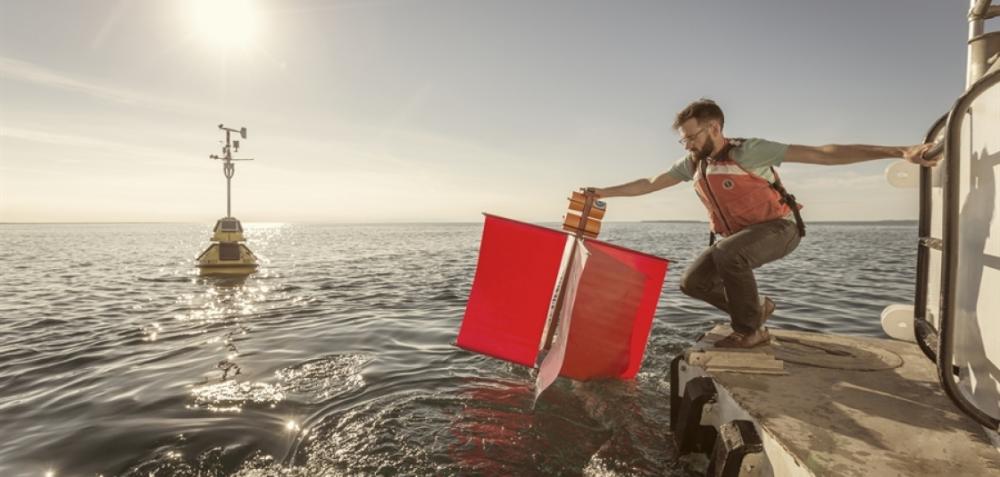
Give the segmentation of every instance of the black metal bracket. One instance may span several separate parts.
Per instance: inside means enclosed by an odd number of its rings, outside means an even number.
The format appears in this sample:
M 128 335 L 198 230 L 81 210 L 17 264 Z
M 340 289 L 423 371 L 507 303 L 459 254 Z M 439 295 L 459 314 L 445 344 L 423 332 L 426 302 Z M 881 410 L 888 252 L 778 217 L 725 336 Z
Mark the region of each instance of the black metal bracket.
M 706 475 L 714 477 L 737 477 L 745 475 L 758 475 L 759 471 L 755 467 L 763 465 L 763 444 L 752 422 L 747 420 L 734 420 L 720 426 L 718 436 L 715 442 Z M 759 457 L 756 459 L 746 459 L 755 455 Z
M 699 377 L 691 380 L 686 383 L 684 395 L 676 409 L 676 419 L 671 419 L 671 424 L 674 440 L 677 446 L 679 455 L 695 452 L 706 453 L 710 451 L 716 439 L 717 432 L 714 427 L 701 424 L 703 413 L 706 405 L 717 401 L 717 391 L 713 381 L 706 377 Z M 674 415 L 673 409 L 670 414 Z

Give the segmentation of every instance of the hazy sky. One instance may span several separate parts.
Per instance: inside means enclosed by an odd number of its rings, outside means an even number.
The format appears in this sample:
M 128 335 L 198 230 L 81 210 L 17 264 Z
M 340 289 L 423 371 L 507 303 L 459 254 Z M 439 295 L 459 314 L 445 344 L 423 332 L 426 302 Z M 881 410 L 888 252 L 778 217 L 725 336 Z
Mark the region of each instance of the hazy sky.
M 577 187 L 611 185 L 662 172 L 683 153 L 671 125 L 675 112 L 699 96 L 715 98 L 727 112 L 726 134 L 802 144 L 849 143 L 907 144 L 919 142 L 929 126 L 951 106 L 964 87 L 968 0 L 716 1 L 413 1 L 0 0 L 0 221 L 213 221 L 225 214 L 225 181 L 220 163 L 207 157 L 219 153 L 219 123 L 250 130 L 238 156 L 257 159 L 236 164 L 232 213 L 244 221 L 300 222 L 479 221 L 482 210 L 529 221 L 559 221 L 569 192 Z M 883 179 L 887 160 L 837 168 L 790 164 L 779 168 L 788 187 L 805 205 L 806 220 L 915 219 L 917 191 L 893 189 Z M 688 183 L 640 198 L 610 200 L 608 220 L 705 219 L 705 212 Z M 212 3 L 230 4 L 220 12 Z

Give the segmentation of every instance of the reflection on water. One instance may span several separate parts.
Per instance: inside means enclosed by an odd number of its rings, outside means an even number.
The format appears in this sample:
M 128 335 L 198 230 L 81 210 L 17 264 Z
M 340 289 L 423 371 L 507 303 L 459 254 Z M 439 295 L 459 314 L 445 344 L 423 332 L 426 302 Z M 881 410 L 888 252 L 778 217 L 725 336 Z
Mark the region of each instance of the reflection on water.
M 275 374 L 282 389 L 295 394 L 305 402 L 322 402 L 339 394 L 359 389 L 364 386 L 364 378 L 360 373 L 363 366 L 371 360 L 371 356 L 361 355 L 333 355 L 307 361 L 278 370 Z
M 0 225 L 0 388 L 0 475 L 272 475 L 526 475 L 549 474 L 626 475 L 685 475 L 674 459 L 668 432 L 668 361 L 711 324 L 725 319 L 714 310 L 676 292 L 679 275 L 705 242 L 700 224 L 606 224 L 606 240 L 673 259 L 641 373 L 634 381 L 558 382 L 531 408 L 533 375 L 529 370 L 453 348 L 474 271 L 481 225 L 318 225 L 246 224 L 248 243 L 261 260 L 260 271 L 244 279 L 198 277 L 193 257 L 208 244 L 206 226 L 163 224 L 101 225 Z M 915 227 L 815 226 L 793 256 L 764 268 L 759 276 L 763 292 L 778 299 L 778 310 L 770 322 L 779 327 L 879 336 L 878 314 L 884 304 L 911 300 Z
M 191 393 L 195 401 L 188 409 L 204 408 L 214 412 L 239 412 L 247 405 L 265 405 L 272 408 L 284 399 L 284 393 L 276 386 L 261 382 L 237 382 L 233 380 L 219 383 L 193 386 Z

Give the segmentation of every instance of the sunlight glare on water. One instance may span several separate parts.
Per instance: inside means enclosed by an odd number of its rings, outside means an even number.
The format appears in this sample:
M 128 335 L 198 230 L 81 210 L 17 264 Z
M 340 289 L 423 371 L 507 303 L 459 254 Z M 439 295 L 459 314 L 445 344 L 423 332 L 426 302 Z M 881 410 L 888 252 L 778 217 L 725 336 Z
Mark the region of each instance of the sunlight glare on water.
M 672 259 L 641 372 L 634 381 L 556 382 L 533 407 L 533 371 L 453 347 L 475 269 L 482 224 L 352 225 L 245 224 L 248 245 L 261 260 L 261 270 L 244 280 L 199 277 L 193 260 L 208 244 L 210 225 L 154 224 L 0 225 L 0 372 L 0 476 L 74 475 L 468 475 L 687 475 L 676 459 L 669 434 L 669 361 L 711 325 L 724 320 L 720 313 L 679 293 L 676 285 L 685 266 L 706 243 L 704 224 L 652 223 L 608 223 L 601 239 Z M 878 314 L 886 304 L 912 300 L 915 226 L 814 225 L 797 252 L 759 272 L 761 290 L 779 302 L 772 326 L 882 337 Z

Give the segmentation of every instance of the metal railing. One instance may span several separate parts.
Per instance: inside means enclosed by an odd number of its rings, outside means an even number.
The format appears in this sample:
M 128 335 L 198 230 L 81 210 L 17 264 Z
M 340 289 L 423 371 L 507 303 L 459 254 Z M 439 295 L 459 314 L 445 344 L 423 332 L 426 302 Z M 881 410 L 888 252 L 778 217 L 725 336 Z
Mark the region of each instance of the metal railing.
M 1000 16 L 1000 5 L 992 5 L 992 0 L 974 0 L 974 2 L 969 13 L 970 20 L 974 21 L 979 20 L 979 21 Z
M 976 81 L 956 102 L 947 118 L 947 133 L 944 144 L 945 164 L 944 198 L 943 205 L 943 235 L 941 297 L 941 309 L 939 327 L 939 346 L 937 356 L 938 377 L 947 395 L 961 410 L 984 426 L 997 431 L 1000 426 L 1000 420 L 988 415 L 977 408 L 964 397 L 959 389 L 953 373 L 954 364 L 957 284 L 959 247 L 960 181 L 961 162 L 959 158 L 959 150 L 962 128 L 966 114 L 973 102 L 983 93 L 1000 82 L 1000 70 L 995 70 Z
M 918 239 L 916 282 L 914 305 L 914 331 L 916 342 L 923 352 L 932 362 L 936 362 L 938 343 L 938 331 L 926 316 L 931 243 L 936 238 L 931 236 L 931 228 L 933 208 L 932 200 L 933 172 L 930 167 L 922 167 L 920 173 Z M 948 114 L 944 114 L 934 123 L 925 136 L 925 143 L 934 142 L 940 132 L 947 124 Z M 943 153 L 944 141 L 942 140 L 930 151 L 925 154 L 925 158 L 931 159 Z
M 1000 16 L 1000 5 L 992 5 L 992 0 L 970 0 L 968 40 L 969 44 L 967 58 L 967 74 L 966 87 L 969 88 L 986 73 L 990 56 L 994 54 L 988 44 L 995 40 L 989 36 L 998 36 L 997 32 L 985 33 L 985 20 Z

